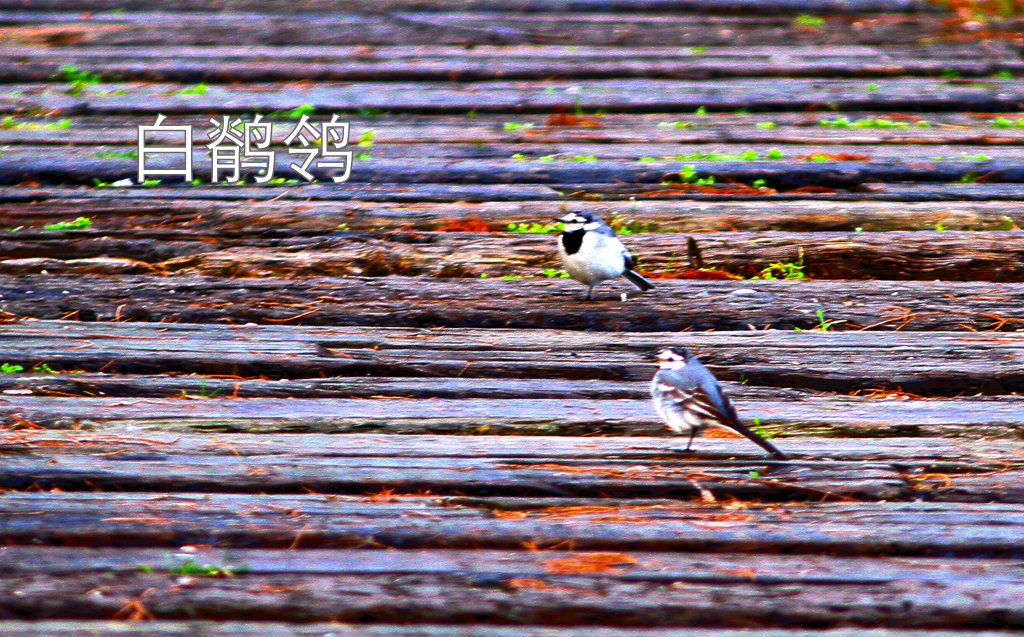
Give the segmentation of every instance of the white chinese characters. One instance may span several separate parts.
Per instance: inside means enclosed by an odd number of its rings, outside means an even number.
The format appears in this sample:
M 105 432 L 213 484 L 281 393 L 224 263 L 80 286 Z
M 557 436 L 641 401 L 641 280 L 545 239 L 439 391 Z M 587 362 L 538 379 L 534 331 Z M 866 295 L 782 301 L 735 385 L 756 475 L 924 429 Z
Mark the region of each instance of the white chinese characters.
M 243 169 L 252 171 L 254 183 L 263 184 L 272 181 L 276 172 L 286 168 L 277 165 L 277 151 L 272 149 L 275 123 L 262 120 L 262 115 L 256 115 L 252 121 L 226 116 L 209 120 L 213 127 L 207 131 L 211 183 L 237 183 L 245 179 Z M 314 126 L 305 113 L 283 141 L 290 155 L 303 155 L 302 163 L 290 163 L 286 166 L 307 181 L 313 181 L 316 177 L 310 170 L 337 169 L 341 174 L 331 174 L 334 183 L 346 182 L 351 177 L 353 152 L 347 149 L 350 127 L 349 122 L 340 122 L 338 114 L 333 114 L 331 120 Z M 165 115 L 159 114 L 153 126 L 138 126 L 138 180 L 140 184 L 152 176 L 182 176 L 184 181 L 193 183 L 193 158 L 192 125 L 164 126 Z M 159 145 L 148 135 L 161 135 L 161 142 L 170 135 L 175 142 L 182 138 L 182 145 Z

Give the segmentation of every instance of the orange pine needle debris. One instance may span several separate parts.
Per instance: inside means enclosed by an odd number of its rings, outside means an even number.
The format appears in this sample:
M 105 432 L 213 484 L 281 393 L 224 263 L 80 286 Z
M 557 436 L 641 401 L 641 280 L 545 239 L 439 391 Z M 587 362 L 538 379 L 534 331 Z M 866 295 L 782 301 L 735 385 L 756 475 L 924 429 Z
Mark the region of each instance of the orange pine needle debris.
M 468 232 L 491 233 L 498 231 L 498 226 L 484 220 L 478 216 L 470 216 L 462 218 L 450 218 L 442 219 L 440 225 L 435 228 L 436 231 L 449 232 Z
M 654 272 L 642 270 L 637 272 L 643 276 L 650 279 L 675 279 L 698 280 L 740 280 L 742 277 L 720 270 L 688 268 L 683 267 L 677 271 L 669 272 Z
M 550 573 L 592 573 L 597 572 L 620 571 L 622 568 L 614 568 L 623 565 L 637 564 L 637 560 L 626 553 L 600 552 L 593 553 L 583 553 L 564 558 L 549 559 L 543 562 L 544 568 Z
M 814 160 L 823 160 L 821 159 L 840 161 L 868 161 L 872 158 L 866 155 L 853 153 L 844 153 L 846 152 L 833 154 L 827 153 L 815 153 L 807 155 L 796 156 L 795 159 Z
M 546 123 L 549 126 L 584 127 L 603 127 L 601 123 L 593 119 L 581 116 L 565 113 L 556 113 L 549 116 Z

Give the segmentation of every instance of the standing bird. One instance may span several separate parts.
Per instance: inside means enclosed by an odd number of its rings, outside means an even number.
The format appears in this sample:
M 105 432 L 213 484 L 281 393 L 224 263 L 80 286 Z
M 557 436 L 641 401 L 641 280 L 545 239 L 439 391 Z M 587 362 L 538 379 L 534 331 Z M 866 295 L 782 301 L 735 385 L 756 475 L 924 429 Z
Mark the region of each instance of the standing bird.
M 688 452 L 696 434 L 713 424 L 729 427 L 745 436 L 781 460 L 788 460 L 787 456 L 770 443 L 740 423 L 735 410 L 728 398 L 723 392 L 716 378 L 705 368 L 691 351 L 685 348 L 666 348 L 656 356 L 661 367 L 652 380 L 651 391 L 655 410 L 672 431 L 679 434 L 689 433 Z
M 621 276 L 643 291 L 653 289 L 653 285 L 643 277 L 633 271 L 634 263 L 628 251 L 616 237 L 613 229 L 596 216 L 586 212 L 571 212 L 555 220 L 564 223 L 564 229 L 558 240 L 558 252 L 565 269 L 571 278 L 588 286 L 588 291 L 585 300 L 591 300 L 593 287 L 603 281 Z

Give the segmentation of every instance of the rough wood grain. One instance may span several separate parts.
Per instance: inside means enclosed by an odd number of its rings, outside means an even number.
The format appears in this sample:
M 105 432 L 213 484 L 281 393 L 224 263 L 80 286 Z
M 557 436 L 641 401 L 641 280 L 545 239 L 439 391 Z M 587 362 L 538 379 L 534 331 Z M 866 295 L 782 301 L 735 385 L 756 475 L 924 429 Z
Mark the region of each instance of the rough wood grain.
M 713 176 L 718 184 L 737 182 L 747 185 L 749 195 L 762 194 L 749 185 L 760 179 L 773 188 L 787 190 L 811 185 L 832 188 L 850 188 L 865 184 L 920 181 L 953 182 L 985 175 L 987 183 L 1024 183 L 1024 169 L 1020 168 L 1013 151 L 995 150 L 975 156 L 955 151 L 950 160 L 928 159 L 938 151 L 925 146 L 920 154 L 905 152 L 906 158 L 897 158 L 899 151 L 885 148 L 886 157 L 861 161 L 871 149 L 803 147 L 778 160 L 723 160 L 719 161 L 671 159 L 674 149 L 668 146 L 620 145 L 610 152 L 606 147 L 581 144 L 556 145 L 523 148 L 518 146 L 459 148 L 449 153 L 445 147 L 405 153 L 401 147 L 352 161 L 351 184 L 657 184 L 652 190 L 672 191 L 670 183 L 680 184 L 679 172 L 689 165 L 699 177 Z M 10 185 L 40 180 L 52 184 L 108 184 L 128 179 L 134 184 L 138 178 L 138 161 L 131 159 L 98 156 L 97 151 L 40 147 L 20 147 L 7 151 L 10 162 L 0 167 L 0 182 Z M 209 184 L 212 167 L 205 151 L 197 150 L 193 153 L 193 177 Z M 297 158 L 280 149 L 275 157 L 275 176 L 295 180 L 300 176 L 289 167 Z M 181 169 L 183 162 L 179 157 L 161 156 L 147 162 L 147 169 Z M 324 183 L 343 171 L 314 164 L 308 172 Z M 819 161 L 805 158 L 850 151 L 855 153 L 834 155 L 833 160 Z M 769 148 L 759 148 L 753 152 L 769 153 Z M 685 153 L 695 150 L 684 146 L 678 149 Z M 425 152 L 429 157 L 411 157 Z M 591 153 L 613 156 L 599 158 Z M 655 161 L 638 161 L 650 157 Z
M 8 490 L 32 488 L 70 490 L 99 489 L 170 492 L 253 492 L 300 493 L 304 491 L 362 494 L 391 489 L 406 493 L 424 491 L 436 494 L 543 495 L 590 497 L 700 497 L 703 492 L 718 498 L 740 498 L 777 501 L 838 500 L 964 500 L 974 502 L 1024 502 L 1024 491 L 1011 485 L 1019 482 L 1023 463 L 1009 463 L 994 469 L 992 461 L 950 465 L 942 480 L 921 478 L 922 488 L 895 468 L 884 464 L 796 459 L 782 464 L 765 459 L 760 451 L 747 455 L 741 451 L 726 462 L 651 460 L 600 458 L 588 460 L 513 457 L 478 459 L 453 456 L 404 458 L 385 456 L 349 457 L 344 460 L 328 457 L 235 456 L 227 449 L 215 456 L 176 453 L 173 443 L 141 451 L 104 454 L 71 454 L 21 453 L 8 458 L 0 485 Z M 667 446 L 663 453 L 674 455 L 680 452 Z
M 142 435 L 127 428 L 108 426 L 102 431 L 2 430 L 3 453 L 51 455 L 133 455 L 177 453 L 211 458 L 230 455 L 239 458 L 254 456 L 289 458 L 332 458 L 342 465 L 346 458 L 467 458 L 592 463 L 600 460 L 654 462 L 665 460 L 719 468 L 731 467 L 730 463 L 764 467 L 768 458 L 736 453 L 750 443 L 719 437 L 703 437 L 700 442 L 701 456 L 684 456 L 668 453 L 675 443 L 654 437 L 472 436 L 423 435 L 385 436 L 374 434 L 261 434 L 227 433 L 207 434 L 149 431 Z M 1021 462 L 1019 442 L 908 437 L 880 440 L 854 439 L 788 438 L 781 442 L 798 461 L 820 469 L 834 461 L 846 466 L 888 467 L 903 473 L 918 475 L 948 471 L 985 474 L 995 467 L 1012 467 Z
M 236 400 L 187 401 L 178 399 L 129 399 L 10 396 L 0 399 L 0 423 L 10 427 L 32 425 L 60 429 L 87 428 L 104 432 L 109 426 L 191 432 L 299 433 L 303 432 L 407 434 L 578 435 L 669 435 L 647 400 L 510 399 L 412 400 L 282 399 L 259 398 Z M 791 403 L 750 399 L 736 400 L 741 419 L 757 423 L 770 433 L 795 436 L 868 437 L 905 436 L 1012 439 L 1024 437 L 1019 417 L 1021 401 L 1017 399 L 944 401 L 928 400 L 895 402 L 826 398 Z M 820 384 L 836 380 L 816 379 Z
M 765 586 L 755 582 L 725 584 L 659 579 L 653 581 L 550 575 L 531 579 L 498 573 L 371 575 L 246 575 L 230 578 L 178 578 L 138 572 L 109 575 L 77 572 L 57 579 L 26 576 L 0 577 L 0 594 L 7 616 L 40 619 L 79 617 L 104 620 L 125 607 L 125 600 L 137 600 L 153 617 L 182 620 L 198 615 L 212 619 L 225 619 L 240 615 L 267 620 L 370 622 L 476 622 L 574 625 L 583 622 L 630 626 L 743 626 L 753 623 L 784 625 L 861 623 L 908 627 L 991 627 L 991 615 L 998 615 L 1007 629 L 1024 626 L 1016 601 L 1024 591 L 1024 584 L 1003 582 L 932 582 L 896 581 L 882 584 L 796 585 Z
M 0 249 L 7 258 L 0 261 L 0 274 L 106 274 L 107 264 L 130 273 L 190 275 L 236 278 L 405 275 L 441 278 L 542 277 L 561 270 L 554 235 L 523 233 L 422 233 L 354 234 L 336 231 L 324 237 L 288 240 L 269 238 L 211 239 L 205 229 L 176 241 L 110 239 L 102 229 L 74 234 L 88 238 L 64 239 L 65 231 L 43 232 L 34 241 L 31 232 L 22 232 L 23 239 L 0 239 Z M 756 276 L 773 264 L 802 264 L 802 275 L 814 279 L 928 280 L 1019 282 L 1024 278 L 1024 236 L 1019 231 L 941 232 L 841 233 L 749 233 L 739 232 L 694 234 L 644 233 L 622 238 L 642 271 L 665 279 L 692 270 L 689 242 L 695 240 L 704 267 L 746 278 Z M 102 259 L 128 259 L 145 262 L 126 264 Z
M 819 109 L 815 111 L 756 113 L 671 113 L 587 114 L 572 125 L 552 125 L 551 115 L 504 115 L 481 113 L 474 116 L 349 114 L 352 140 L 373 130 L 372 146 L 363 150 L 372 152 L 393 144 L 456 143 L 467 144 L 509 142 L 547 144 L 556 142 L 706 144 L 887 144 L 908 145 L 910 150 L 923 145 L 961 144 L 991 147 L 1024 143 L 1024 130 L 1015 125 L 1017 114 L 926 112 L 913 111 L 902 113 L 851 111 L 837 113 Z M 154 117 L 129 112 L 105 117 L 66 113 L 44 116 L 29 114 L 12 116 L 12 125 L 0 129 L 0 139 L 4 144 L 98 145 L 136 145 L 139 125 L 153 125 Z M 272 139 L 282 144 L 297 119 L 284 114 L 268 116 L 263 119 L 275 122 Z M 174 123 L 192 126 L 195 133 L 209 129 L 209 116 L 184 114 L 174 116 Z M 881 120 L 881 125 L 843 127 L 820 124 L 844 117 L 851 123 Z M 174 141 L 173 136 L 154 133 L 149 137 L 155 141 Z M 1009 127 L 993 125 L 1001 116 L 1010 123 Z M 311 114 L 314 122 L 326 112 L 320 109 Z M 756 125 L 766 122 L 774 124 L 774 129 Z
M 74 232 L 75 237 L 102 235 L 106 237 L 173 240 L 199 236 L 215 237 L 224 244 L 241 237 L 285 238 L 331 234 L 343 225 L 354 231 L 417 230 L 456 231 L 459 219 L 469 224 L 477 217 L 496 230 L 507 231 L 509 224 L 544 222 L 560 214 L 562 203 L 541 201 L 466 203 L 422 203 L 408 204 L 353 202 L 238 201 L 178 199 L 172 202 L 149 199 L 60 199 L 27 203 L 0 203 L 0 226 L 14 229 L 6 240 L 66 236 L 45 230 L 43 226 L 84 216 L 91 220 L 90 228 Z M 785 231 L 791 232 L 850 231 L 880 232 L 932 230 L 938 225 L 948 230 L 1011 230 L 1024 226 L 1024 209 L 1019 204 L 998 201 L 945 203 L 835 202 L 778 201 L 767 203 L 724 201 L 713 203 L 680 200 L 671 202 L 655 201 L 573 202 L 573 209 L 590 212 L 613 222 L 618 218 L 658 232 Z
M 634 550 L 785 553 L 827 552 L 838 555 L 926 555 L 1021 558 L 1018 526 L 1023 522 L 1019 504 L 953 504 L 946 502 L 786 503 L 726 505 L 681 500 L 537 498 L 477 498 L 428 495 L 402 497 L 383 493 L 359 497 L 338 495 L 162 494 L 67 492 L 23 493 L 9 492 L 0 500 L 0 535 L 9 543 L 84 546 L 108 546 L 115 537 L 119 546 L 179 547 L 190 544 L 245 548 L 319 548 L 383 546 L 398 548 L 523 548 L 523 541 L 542 548 L 574 546 L 578 550 Z
M 795 200 L 814 201 L 965 202 L 1016 201 L 1024 200 L 1024 186 L 1017 183 L 955 183 L 905 182 L 885 184 L 864 184 L 851 190 L 809 192 L 805 189 L 787 189 L 774 193 L 770 190 L 738 193 L 733 185 L 703 187 L 699 190 L 682 189 L 677 191 L 658 184 L 573 184 L 557 185 L 529 184 L 315 184 L 259 187 L 251 185 L 231 187 L 207 185 L 188 186 L 174 185 L 116 188 L 37 186 L 37 181 L 17 186 L 0 186 L 0 202 L 34 202 L 54 199 L 119 200 L 143 201 L 172 199 L 214 201 L 336 201 L 428 203 L 432 202 L 469 203 L 533 201 L 539 200 L 569 202 L 631 200 L 728 201 L 756 201 L 764 203 Z
M 68 84 L 10 84 L 7 95 L 0 96 L 0 109 L 16 112 L 58 109 L 71 112 L 113 115 L 127 110 L 140 114 L 221 112 L 227 102 L 235 113 L 288 109 L 307 102 L 326 112 L 377 109 L 393 112 L 449 113 L 488 112 L 519 113 L 549 113 L 554 108 L 606 109 L 611 112 L 662 112 L 706 108 L 710 110 L 796 110 L 828 104 L 839 110 L 873 110 L 922 109 L 988 111 L 1018 111 L 1024 103 L 1024 89 L 1019 82 L 998 78 L 970 84 L 927 78 L 878 79 L 869 85 L 857 80 L 765 78 L 697 81 L 667 80 L 584 80 L 573 83 L 564 81 L 493 81 L 458 84 L 435 82 L 402 82 L 318 83 L 306 85 L 254 84 L 211 85 L 200 94 L 176 94 L 172 92 L 186 87 L 176 84 L 90 84 L 75 95 L 68 95 Z
M 825 636 L 949 637 L 949 630 L 1021 629 L 1021 452 L 1020 285 L 1014 233 L 917 233 L 934 228 L 1017 230 L 1024 175 L 1015 162 L 1024 130 L 996 119 L 1024 109 L 1017 79 L 933 77 L 1020 72 L 1020 18 L 985 18 L 919 0 L 419 0 L 317 0 L 298 9 L 279 0 L 175 0 L 157 10 L 137 1 L 0 0 L 2 151 L 0 202 L 0 265 L 0 337 L 0 363 L 46 368 L 0 375 L 0 484 L 0 511 L 0 631 L 19 637 L 152 634 L 305 637 L 331 635 L 625 637 L 703 637 L 741 630 L 756 637 Z M 584 304 L 569 281 L 406 278 L 450 262 L 444 276 L 496 275 L 541 264 L 551 237 L 362 232 L 369 229 L 434 230 L 461 216 L 501 226 L 552 217 L 565 203 L 670 231 L 869 231 L 852 235 L 699 235 L 707 264 L 751 268 L 801 257 L 812 276 L 994 278 L 1007 283 L 660 282 L 652 295 Z M 373 183 L 222 187 L 80 188 L 39 184 L 130 177 L 134 162 L 121 155 L 158 110 L 205 130 L 209 113 L 290 110 L 302 104 L 349 112 L 357 135 L 373 131 L 355 178 Z M 775 463 L 745 440 L 703 437 L 687 455 L 650 412 L 645 383 L 654 367 L 642 355 L 668 342 L 693 346 L 734 396 L 744 418 L 776 435 L 793 462 Z M 643 172 L 697 151 L 778 148 L 780 162 L 707 162 L 697 169 L 744 181 L 766 178 L 779 193 L 671 190 Z M 798 332 L 679 334 L 684 328 L 815 327 L 828 318 L 837 330 L 963 330 L 920 333 Z M 17 321 L 17 314 L 103 320 L 268 321 L 270 327 Z M 626 236 L 650 267 L 665 268 L 680 235 Z M 72 85 L 56 77 L 67 64 L 116 80 L 162 81 Z M 175 567 L 187 563 L 249 566 L 232 577 L 198 577 Z M 601 329 L 615 334 L 536 330 L 386 329 L 380 325 Z M 913 127 L 822 127 L 839 116 L 890 120 Z M 597 157 L 597 162 L 512 161 L 515 153 L 534 159 L 562 153 Z M 46 231 L 43 225 L 92 216 L 88 231 Z M 797 158 L 816 153 L 865 155 L 870 161 L 813 162 Z M 353 278 L 255 278 L 276 275 L 353 274 Z M 543 435 L 424 436 L 424 432 Z M 839 191 L 801 192 L 805 184 L 843 187 Z M 255 277 L 217 280 L 183 272 Z
M 554 44 L 633 46 L 728 46 L 870 44 L 915 44 L 921 41 L 943 40 L 976 42 L 979 35 L 962 21 L 939 14 L 871 14 L 830 16 L 820 25 L 810 28 L 795 21 L 792 14 L 760 15 L 693 15 L 665 13 L 627 12 L 615 14 L 557 12 L 524 14 L 453 11 L 444 14 L 405 11 L 380 14 L 350 12 L 321 14 L 313 25 L 306 17 L 248 11 L 242 16 L 225 13 L 83 13 L 77 8 L 72 12 L 55 13 L 4 11 L 5 40 L 12 44 L 60 44 L 114 46 L 264 45 L 439 45 Z M 1015 40 L 1020 33 L 1019 19 L 999 17 L 989 20 L 991 36 Z
M 903 581 L 950 583 L 955 581 L 1020 583 L 1019 563 L 1014 560 L 930 557 L 843 557 L 807 555 L 641 552 L 612 553 L 557 550 L 538 551 L 458 550 L 324 550 L 224 549 L 209 547 L 140 549 L 0 546 L 0 566 L 6 575 L 49 574 L 100 571 L 119 573 L 137 572 L 140 565 L 148 565 L 157 573 L 172 572 L 187 562 L 231 566 L 247 565 L 241 575 L 302 574 L 418 574 L 493 573 L 508 577 L 549 577 L 554 574 L 571 575 L 582 581 L 605 579 L 612 581 L 671 581 L 709 583 L 818 583 L 830 586 L 842 583 L 875 584 Z
M 67 64 L 109 80 L 169 82 L 251 82 L 453 80 L 577 78 L 584 79 L 627 78 L 704 79 L 726 77 L 881 77 L 950 74 L 985 77 L 1005 70 L 1024 69 L 1021 59 L 976 47 L 959 50 L 903 47 L 860 51 L 825 47 L 808 54 L 792 49 L 757 55 L 756 51 L 735 52 L 729 47 L 715 47 L 710 50 L 673 49 L 551 46 L 547 47 L 477 47 L 468 51 L 463 47 L 384 47 L 371 50 L 342 47 L 271 49 L 264 47 L 242 47 L 235 49 L 220 47 L 96 47 L 83 50 L 0 47 L 0 80 L 11 83 L 44 82 L 60 76 Z M 272 66 L 259 60 L 274 58 Z
M 882 440 L 869 447 L 862 441 L 780 441 L 792 460 L 779 463 L 750 452 L 743 441 L 714 439 L 693 453 L 680 453 L 681 445 L 657 439 L 598 439 L 517 437 L 518 446 L 501 437 L 376 437 L 369 435 L 331 436 L 316 434 L 254 436 L 243 434 L 194 435 L 140 434 L 134 426 L 121 427 L 102 424 L 97 432 L 57 434 L 37 431 L 0 434 L 0 448 L 9 458 L 1 485 L 9 489 L 110 489 L 136 491 L 296 492 L 365 493 L 388 490 L 406 493 L 426 490 L 431 493 L 582 496 L 739 498 L 776 501 L 829 500 L 909 500 L 1018 503 L 1024 501 L 1018 478 L 1024 463 L 1014 443 L 936 441 L 932 446 L 913 439 Z
M 86 321 L 150 321 L 168 323 L 283 323 L 291 325 L 565 329 L 634 332 L 694 330 L 820 329 L 819 309 L 834 330 L 987 331 L 1011 332 L 1020 328 L 1019 300 L 1024 294 L 1024 287 L 1015 283 L 804 281 L 702 281 L 658 280 L 656 294 L 636 294 L 623 283 L 606 283 L 593 303 L 582 303 L 583 287 L 569 279 L 433 279 L 386 276 L 355 278 L 268 278 L 224 279 L 122 275 L 115 280 L 102 276 L 38 275 L 0 276 L 0 309 L 6 318 L 75 319 Z M 624 304 L 619 294 L 633 293 Z
M 660 274 L 687 267 L 687 241 L 695 238 L 705 267 L 751 278 L 775 263 L 803 264 L 803 276 L 818 279 L 939 280 L 1019 282 L 1024 279 L 1024 234 L 1017 232 L 945 232 L 839 233 L 703 233 L 686 237 L 678 234 L 639 234 L 623 238 L 642 271 Z M 546 269 L 561 270 L 553 236 L 540 234 L 503 236 L 469 233 L 443 233 L 409 238 L 417 243 L 377 241 L 360 237 L 354 241 L 338 240 L 305 250 L 230 248 L 214 252 L 202 245 L 203 253 L 154 263 L 159 271 L 218 277 L 331 276 L 372 276 L 383 260 L 392 274 L 465 277 L 538 276 Z M 68 253 L 55 242 L 35 249 L 31 241 L 16 247 L 5 240 L 0 245 L 10 257 L 51 257 Z M 7 274 L 34 273 L 49 266 L 30 266 L 20 271 L 17 263 L 0 261 L 0 272 Z M 59 263 L 52 263 L 54 275 L 64 270 Z M 100 254 L 81 254 L 87 258 Z
M 743 0 L 593 0 L 334 0 L 313 0 L 302 10 L 323 12 L 354 11 L 364 12 L 392 10 L 438 12 L 469 11 L 497 11 L 518 13 L 580 11 L 608 12 L 637 11 L 690 11 L 741 10 L 769 8 L 773 11 L 824 11 L 840 13 L 873 12 L 911 12 L 942 13 L 942 7 L 922 0 L 771 0 L 767 3 Z M 301 13 L 293 4 L 280 0 L 261 2 L 250 0 L 220 0 L 213 4 L 196 0 L 172 0 L 161 5 L 165 10 L 206 14 L 228 9 L 250 13 L 258 9 L 285 16 Z M 150 11 L 152 5 L 136 0 L 90 0 L 76 4 L 74 8 L 97 12 L 121 9 Z M 68 10 L 68 2 L 61 0 L 33 0 L 29 3 L 16 0 L 5 0 L 0 8 L 9 10 L 30 8 L 37 11 Z
M 432 378 L 374 377 L 368 378 L 346 377 L 263 380 L 257 379 L 213 377 L 194 375 L 123 375 L 104 373 L 28 373 L 0 374 L 0 391 L 15 395 L 152 397 L 198 397 L 351 398 L 369 398 L 375 396 L 419 398 L 551 398 L 644 399 L 649 397 L 649 384 L 645 381 L 564 380 L 555 378 L 536 379 Z M 780 400 L 799 400 L 818 394 L 811 391 L 747 385 L 722 380 L 730 396 Z
M 502 58 L 533 60 L 579 59 L 584 60 L 627 59 L 631 58 L 680 60 L 725 58 L 763 60 L 767 59 L 842 58 L 852 61 L 879 60 L 898 62 L 908 58 L 936 59 L 953 62 L 967 60 L 998 60 L 1013 61 L 1012 48 L 1005 43 L 987 42 L 958 44 L 924 43 L 912 46 L 806 46 L 798 45 L 734 47 L 709 47 L 696 51 L 675 47 L 572 46 L 556 44 L 541 46 L 448 46 L 442 45 L 369 47 L 365 46 L 325 46 L 317 47 L 252 45 L 248 46 L 160 47 L 109 47 L 99 46 L 77 47 L 29 47 L 0 45 L 0 56 L 25 61 L 101 60 L 116 63 L 130 57 L 139 61 L 190 60 L 246 60 L 274 57 L 276 61 L 349 60 L 378 61 L 462 58 L 468 60 Z M 536 13 L 520 16 L 528 19 Z
M 130 623 L 122 621 L 34 621 L 0 620 L 0 630 L 11 637 L 185 637 L 199 633 L 212 637 L 322 637 L 338 629 L 338 623 L 287 623 L 228 621 L 210 622 L 196 621 L 180 622 L 167 620 Z M 593 626 L 584 627 L 474 625 L 458 624 L 342 624 L 347 634 L 353 637 L 677 637 L 706 637 L 723 632 L 705 628 L 647 628 L 639 627 L 617 628 Z M 820 635 L 826 637 L 858 637 L 867 633 L 865 628 L 774 629 L 770 628 L 743 628 L 744 634 L 753 637 L 808 637 Z M 873 637 L 958 637 L 963 631 L 871 628 L 869 634 Z M 1018 632 L 984 630 L 971 633 L 979 637 L 1010 637 Z

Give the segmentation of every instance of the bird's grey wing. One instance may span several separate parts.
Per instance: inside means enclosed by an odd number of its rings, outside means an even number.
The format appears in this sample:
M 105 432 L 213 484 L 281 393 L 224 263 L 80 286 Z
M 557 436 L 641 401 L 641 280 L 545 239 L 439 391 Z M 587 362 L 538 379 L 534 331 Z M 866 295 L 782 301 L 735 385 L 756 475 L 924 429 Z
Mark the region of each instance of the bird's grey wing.
M 667 393 L 671 396 L 677 409 L 698 415 L 701 419 L 723 425 L 732 426 L 713 400 L 711 396 L 700 387 L 677 387 Z
M 731 428 L 749 439 L 780 459 L 788 459 L 785 455 L 771 443 L 766 440 L 740 422 L 735 409 L 715 377 L 695 359 L 696 365 L 690 364 L 684 369 L 684 374 L 697 385 L 694 400 L 705 406 L 707 410 L 715 415 L 712 420 L 718 424 Z
M 605 236 L 614 237 L 615 233 L 611 227 L 602 220 L 596 218 L 596 220 L 585 225 L 585 229 L 588 231 L 597 233 Z
M 691 379 L 682 373 L 666 370 L 660 370 L 655 378 L 657 389 L 661 391 L 663 404 L 666 409 L 674 410 L 681 414 L 688 411 L 695 413 L 706 419 L 720 420 L 721 418 L 713 404 L 707 398 L 706 393 L 702 392 L 698 384 L 693 383 Z
M 723 391 L 717 379 L 700 362 L 695 360 L 685 368 L 685 372 L 700 389 L 714 408 L 722 417 L 723 423 L 731 426 L 738 421 L 738 416 L 730 401 Z

